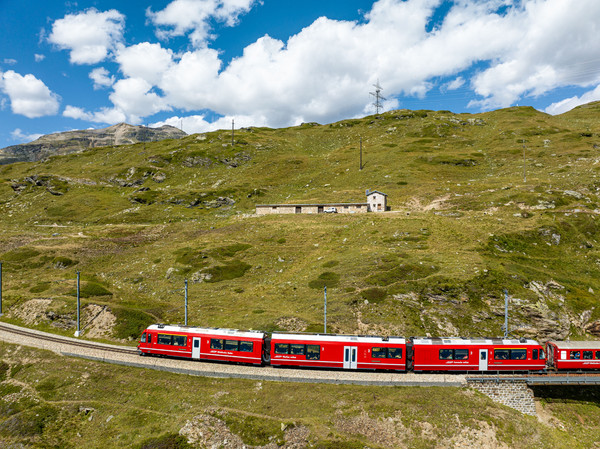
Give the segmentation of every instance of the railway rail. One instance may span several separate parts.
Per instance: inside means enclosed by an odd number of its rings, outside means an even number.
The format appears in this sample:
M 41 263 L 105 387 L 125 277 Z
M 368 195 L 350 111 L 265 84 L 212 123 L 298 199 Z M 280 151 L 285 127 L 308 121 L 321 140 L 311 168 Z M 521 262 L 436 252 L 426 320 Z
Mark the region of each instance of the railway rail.
M 167 358 L 141 357 L 136 348 L 82 340 L 25 328 L 6 323 L 0 321 L 0 340 L 15 344 L 49 350 L 62 355 L 142 368 L 207 377 L 234 378 L 274 381 L 392 386 L 449 386 L 460 387 L 465 386 L 470 382 L 488 383 L 493 382 L 524 381 L 529 385 L 600 385 L 600 373 L 587 373 L 579 372 L 532 374 L 454 374 L 375 372 L 259 367 Z
M 49 350 L 62 355 L 116 364 L 205 377 L 235 378 L 266 381 L 367 385 L 376 386 L 447 386 L 462 387 L 468 385 L 464 375 L 446 374 L 426 374 L 378 372 L 340 371 L 326 370 L 261 367 L 201 361 L 193 361 L 181 359 L 152 357 L 140 357 L 136 348 L 85 341 L 20 327 L 0 322 L 0 340 L 15 344 Z

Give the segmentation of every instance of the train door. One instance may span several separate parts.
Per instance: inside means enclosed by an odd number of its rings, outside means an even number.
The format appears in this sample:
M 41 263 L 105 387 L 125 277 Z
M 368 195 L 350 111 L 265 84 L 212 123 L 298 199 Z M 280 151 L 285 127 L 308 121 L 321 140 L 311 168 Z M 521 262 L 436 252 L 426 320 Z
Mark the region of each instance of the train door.
M 357 369 L 357 347 L 344 346 L 344 356 L 343 369 Z
M 479 371 L 487 371 L 488 369 L 488 350 L 486 349 L 479 349 Z
M 192 346 L 192 359 L 196 359 L 199 360 L 200 358 L 200 340 L 202 340 L 198 337 L 194 337 L 193 339 Z

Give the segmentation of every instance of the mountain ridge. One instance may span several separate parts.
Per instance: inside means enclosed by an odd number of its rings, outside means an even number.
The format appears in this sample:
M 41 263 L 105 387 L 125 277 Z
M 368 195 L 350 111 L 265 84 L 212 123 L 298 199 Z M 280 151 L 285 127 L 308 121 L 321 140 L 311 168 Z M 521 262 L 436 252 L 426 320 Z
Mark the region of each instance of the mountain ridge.
M 32 142 L 10 146 L 0 149 L 0 165 L 18 162 L 35 162 L 51 156 L 68 154 L 87 150 L 93 148 L 114 145 L 133 144 L 141 142 L 153 142 L 173 138 L 179 138 L 187 136 L 185 132 L 169 125 L 164 125 L 158 128 L 152 128 L 124 123 L 121 123 L 100 129 L 75 130 L 44 135 Z

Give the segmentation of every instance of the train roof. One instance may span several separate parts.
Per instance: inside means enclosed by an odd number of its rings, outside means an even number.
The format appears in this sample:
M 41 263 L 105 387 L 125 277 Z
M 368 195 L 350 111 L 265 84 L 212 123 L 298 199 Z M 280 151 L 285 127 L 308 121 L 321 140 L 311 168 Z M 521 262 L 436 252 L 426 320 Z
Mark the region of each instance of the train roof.
M 406 344 L 406 339 L 402 337 L 384 337 L 378 336 L 356 335 L 319 334 L 302 333 L 298 334 L 292 333 L 272 333 L 272 340 L 282 340 L 305 341 L 334 342 L 363 343 L 381 343 Z
M 549 341 L 548 343 L 555 345 L 559 349 L 582 349 L 580 350 L 589 349 L 595 349 L 600 350 L 600 341 Z
M 489 338 L 473 338 L 451 337 L 416 337 L 418 338 L 412 338 L 413 345 L 511 345 L 509 346 L 518 345 L 539 345 L 538 341 L 525 339 L 511 339 Z
M 155 324 L 148 327 L 147 330 L 153 330 L 165 332 L 176 332 L 204 334 L 224 337 L 231 336 L 247 338 L 262 338 L 266 334 L 262 331 L 246 330 L 219 328 L 208 328 L 187 326 Z

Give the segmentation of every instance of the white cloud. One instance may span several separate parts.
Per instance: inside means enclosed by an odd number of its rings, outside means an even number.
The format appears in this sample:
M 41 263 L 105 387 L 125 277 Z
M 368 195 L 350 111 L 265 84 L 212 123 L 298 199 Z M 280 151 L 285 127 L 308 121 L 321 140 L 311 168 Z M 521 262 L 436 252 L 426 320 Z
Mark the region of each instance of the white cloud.
M 110 73 L 104 67 L 99 67 L 92 70 L 89 74 L 90 79 L 92 79 L 94 83 L 94 88 L 95 90 L 107 87 L 111 87 L 115 81 L 115 77 L 110 75 Z
M 124 122 L 128 119 L 124 113 L 113 108 L 103 108 L 95 112 L 88 112 L 78 107 L 68 105 L 63 112 L 63 116 L 66 117 L 98 123 L 103 123 L 114 124 Z
M 40 62 L 44 60 L 46 56 L 42 54 L 34 54 L 35 63 L 36 62 Z
M 94 120 L 122 117 L 136 121 L 160 111 L 179 109 L 186 111 L 211 110 L 224 117 L 246 117 L 271 126 L 284 126 L 309 121 L 327 122 L 374 111 L 368 93 L 379 78 L 386 96 L 385 109 L 397 107 L 399 95 L 426 98 L 440 82 L 440 92 L 451 92 L 455 97 L 471 88 L 481 98 L 470 105 L 485 108 L 510 105 L 526 96 L 539 96 L 557 87 L 569 85 L 594 86 L 600 84 L 600 60 L 588 56 L 600 53 L 600 20 L 600 2 L 593 0 L 504 0 L 455 0 L 442 22 L 428 29 L 442 0 L 378 0 L 361 21 L 339 21 L 321 17 L 285 41 L 265 35 L 244 48 L 242 54 L 224 67 L 219 51 L 208 47 L 209 24 L 219 20 L 228 25 L 233 24 L 256 3 L 251 0 L 226 1 L 222 0 L 174 0 L 159 12 L 147 11 L 147 15 L 165 37 L 189 34 L 196 47 L 179 55 L 159 44 L 145 42 L 127 47 L 119 44 L 114 54 L 124 78 L 114 83 L 110 98 L 114 107 L 95 112 L 85 112 Z M 198 130 L 211 126 L 203 116 L 194 115 L 187 118 Z M 466 75 L 476 64 L 481 67 L 475 75 Z
M 9 58 L 5 58 L 3 61 L 4 64 L 9 65 L 13 65 L 17 64 L 18 61 L 15 59 Z
M 175 116 L 169 118 L 163 121 L 152 123 L 149 127 L 158 127 L 168 125 L 184 129 L 182 130 L 189 134 L 207 132 L 216 130 L 225 129 L 230 130 L 232 125 L 233 119 L 236 131 L 241 128 L 253 126 L 266 126 L 268 121 L 265 117 L 257 116 L 227 116 L 221 117 L 212 122 L 208 122 L 203 115 L 193 115 L 183 117 Z
M 11 132 L 11 136 L 13 140 L 24 142 L 30 142 L 35 140 L 42 136 L 44 134 L 27 134 L 23 132 L 20 128 L 17 128 Z
M 119 49 L 116 56 L 116 60 L 120 65 L 120 70 L 126 77 L 139 78 L 143 79 L 152 84 L 157 84 L 160 80 L 164 72 L 172 65 L 173 59 L 173 54 L 172 50 L 162 48 L 160 44 L 153 44 L 146 42 L 128 47 L 123 47 Z
M 488 108 L 510 106 L 524 96 L 537 96 L 542 95 L 557 87 L 572 85 L 585 86 L 596 85 L 600 80 L 600 60 L 589 57 L 600 53 L 600 42 L 596 37 L 600 32 L 600 2 L 593 0 L 548 0 L 523 2 L 523 8 L 514 7 L 514 12 L 504 19 L 504 29 L 509 32 L 508 46 L 501 52 L 491 66 L 473 78 L 473 86 L 476 93 L 483 96 L 484 100 L 473 104 Z
M 554 115 L 560 114 L 568 111 L 572 109 L 577 106 L 591 102 L 600 100 L 600 84 L 594 90 L 589 91 L 578 97 L 578 96 L 571 97 L 558 102 L 553 103 L 546 108 L 545 111 L 546 113 Z
M 149 116 L 161 111 L 171 109 L 162 97 L 151 91 L 152 85 L 146 81 L 140 78 L 128 78 L 117 81 L 113 87 L 114 91 L 109 97 L 116 109 L 124 113 L 132 123 L 140 123 L 142 117 Z
M 456 90 L 463 86 L 465 83 L 465 81 L 463 77 L 458 77 L 444 86 L 444 89 L 449 91 Z
M 174 36 L 182 36 L 189 32 L 192 43 L 197 47 L 204 46 L 210 37 L 210 20 L 215 20 L 224 23 L 228 26 L 232 26 L 236 24 L 240 15 L 249 11 L 257 0 L 174 0 L 161 11 L 153 12 L 149 7 L 146 14 L 158 29 L 156 34 L 163 39 Z
M 40 80 L 30 73 L 23 76 L 11 70 L 0 74 L 1 78 L 0 89 L 8 95 L 13 113 L 23 115 L 29 118 L 34 118 L 56 114 L 59 107 L 59 97 L 54 93 Z
M 70 62 L 77 64 L 93 64 L 104 60 L 108 55 L 122 39 L 125 16 L 115 10 L 100 12 L 93 8 L 77 14 L 69 14 L 53 23 L 52 31 L 47 40 L 62 49 L 70 50 Z

